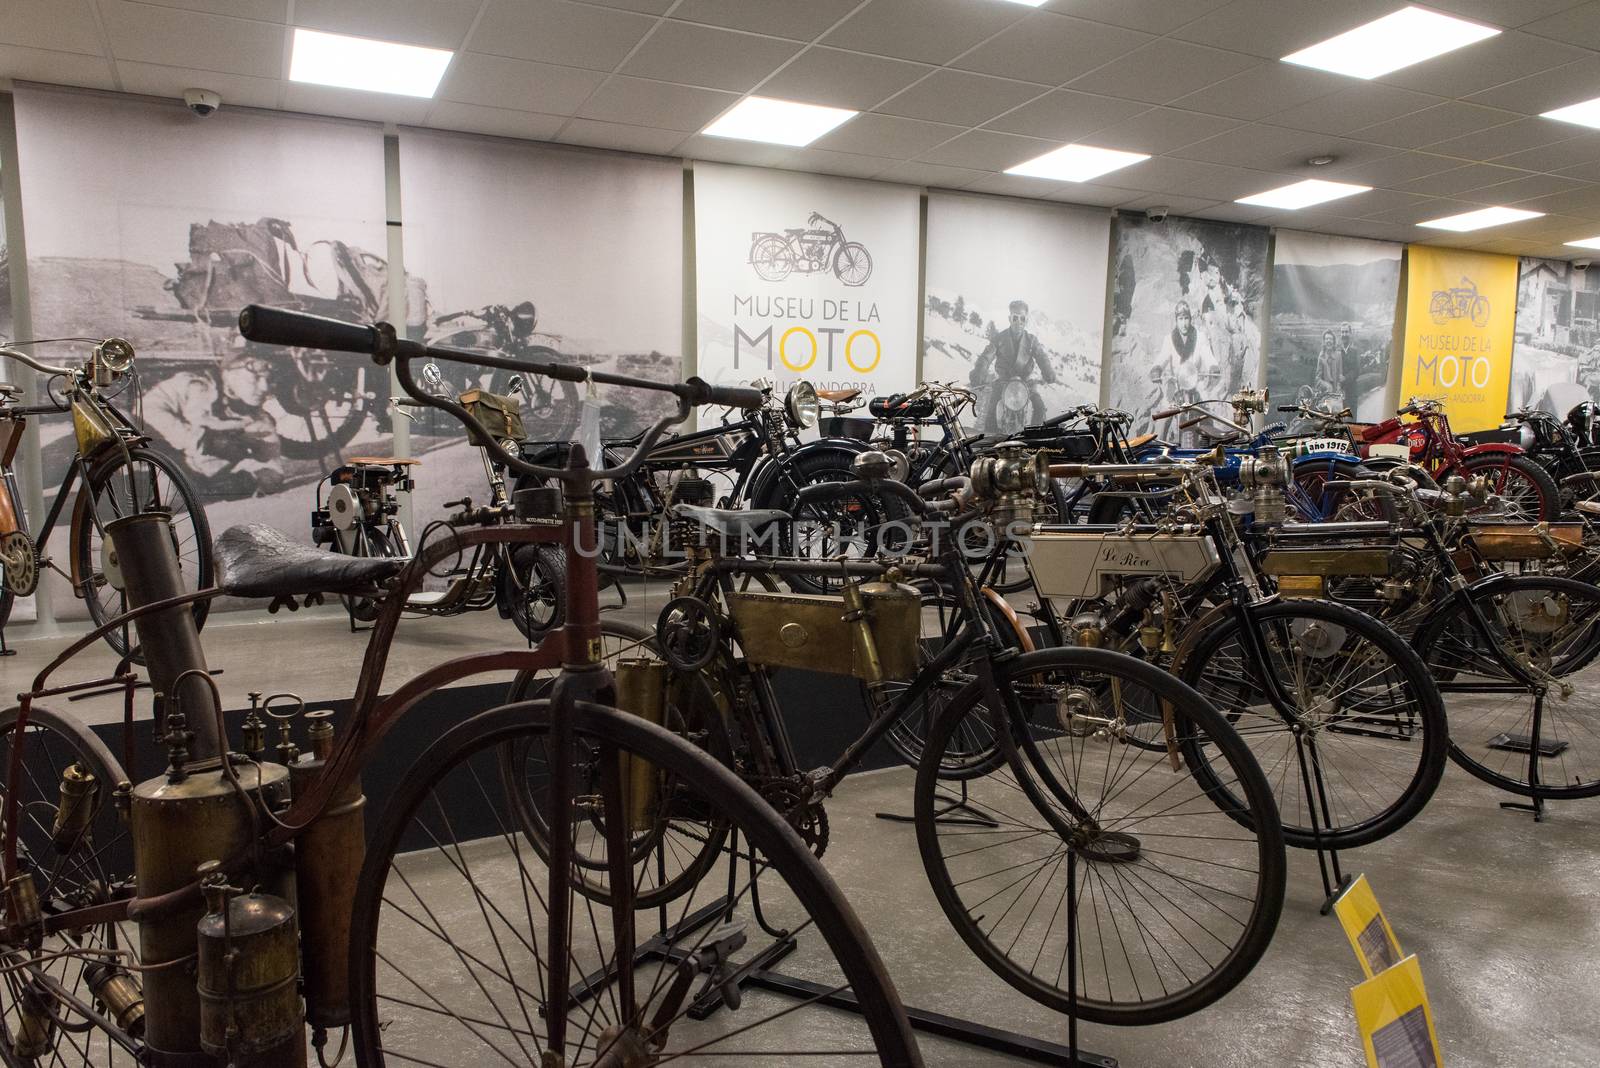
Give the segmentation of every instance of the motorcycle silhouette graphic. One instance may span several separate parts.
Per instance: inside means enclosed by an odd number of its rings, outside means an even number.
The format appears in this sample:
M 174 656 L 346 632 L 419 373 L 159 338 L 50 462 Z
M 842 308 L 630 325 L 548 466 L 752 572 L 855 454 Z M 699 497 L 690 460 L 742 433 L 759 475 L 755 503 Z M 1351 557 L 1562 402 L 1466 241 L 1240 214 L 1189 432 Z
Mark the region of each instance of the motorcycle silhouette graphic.
M 1430 314 L 1435 324 L 1443 325 L 1450 319 L 1469 318 L 1474 325 L 1481 328 L 1488 324 L 1491 308 L 1488 299 L 1479 294 L 1476 284 L 1469 278 L 1462 276 L 1461 286 L 1433 292 L 1430 303 Z
M 768 282 L 780 282 L 793 273 L 808 274 L 831 270 L 844 285 L 855 287 L 864 284 L 872 273 L 873 263 L 871 255 L 861 243 L 847 240 L 841 226 L 813 211 L 808 217 L 806 228 L 787 229 L 781 232 L 753 232 L 749 261 L 759 277 Z

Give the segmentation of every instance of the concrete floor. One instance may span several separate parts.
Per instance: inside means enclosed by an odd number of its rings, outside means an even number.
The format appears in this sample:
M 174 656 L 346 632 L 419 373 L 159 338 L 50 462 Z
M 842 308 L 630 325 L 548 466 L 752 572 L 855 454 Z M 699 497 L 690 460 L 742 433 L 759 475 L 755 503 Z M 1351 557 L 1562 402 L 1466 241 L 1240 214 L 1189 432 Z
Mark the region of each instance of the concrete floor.
M 1556 804 L 1543 824 L 1498 808 L 1502 796 L 1452 766 L 1430 808 L 1400 835 L 1344 857 L 1347 870 L 1368 875 L 1406 951 L 1420 954 L 1446 1062 L 1454 1068 L 1560 1068 L 1600 1064 L 1600 1018 L 1594 952 L 1600 943 L 1600 802 Z M 1141 1029 L 1082 1028 L 1082 1044 L 1128 1065 L 1167 1068 L 1330 1068 L 1363 1064 L 1348 994 L 1362 974 L 1337 922 L 1317 914 L 1322 899 L 1314 856 L 1292 852 L 1289 899 L 1275 941 L 1257 969 L 1219 1005 L 1178 1022 Z M 925 882 L 912 828 L 873 819 L 876 810 L 909 808 L 911 773 L 894 769 L 851 778 L 828 807 L 833 829 L 826 865 L 860 914 L 907 1003 L 1053 1039 L 1064 1040 L 1065 1020 L 1017 995 L 971 956 L 943 918 Z M 240 706 L 247 689 L 293 689 L 315 699 L 350 694 L 365 635 L 351 635 L 340 613 L 304 611 L 293 617 L 237 613 L 220 617 L 204 631 L 209 656 L 230 706 Z M 517 637 L 507 621 L 482 613 L 448 620 L 418 620 L 402 625 L 387 689 L 439 659 Z M 0 691 L 14 694 L 66 639 L 11 637 L 20 655 L 0 661 Z M 921 1046 L 929 1065 L 993 1065 L 1022 1063 L 940 1039 L 924 1038 Z M 116 698 L 54 703 L 92 721 L 119 715 Z M 665 598 L 636 598 L 624 618 L 652 618 Z M 94 650 L 83 666 L 109 670 L 111 657 Z

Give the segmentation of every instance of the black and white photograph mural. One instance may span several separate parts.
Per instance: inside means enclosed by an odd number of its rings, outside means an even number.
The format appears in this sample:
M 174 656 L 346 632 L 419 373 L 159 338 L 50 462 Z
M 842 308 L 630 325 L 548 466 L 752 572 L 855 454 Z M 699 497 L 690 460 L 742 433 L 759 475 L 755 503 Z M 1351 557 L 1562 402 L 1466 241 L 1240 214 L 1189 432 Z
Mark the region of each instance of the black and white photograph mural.
M 552 362 L 663 380 L 682 374 L 682 180 L 680 163 L 409 129 L 399 139 L 408 332 L 433 344 L 547 363 Z M 662 395 L 525 377 L 516 392 L 526 437 L 537 442 L 630 436 L 666 409 Z M 425 413 L 411 428 L 412 451 L 423 458 L 414 499 L 418 517 L 443 514 L 443 502 L 469 495 L 481 501 L 489 491 L 481 459 L 458 422 L 439 413 Z M 454 394 L 476 387 L 507 395 L 512 375 L 441 363 L 438 389 Z
M 1237 390 L 1257 385 L 1264 321 L 1268 232 L 1265 228 L 1174 217 L 1157 223 L 1137 215 L 1119 214 L 1113 227 L 1112 300 L 1109 371 L 1111 405 L 1134 414 L 1134 430 L 1154 430 L 1170 441 L 1200 445 L 1204 426 L 1181 429 L 1182 416 L 1156 422 L 1151 413 L 1184 404 L 1224 399 Z M 1210 405 L 1212 412 L 1227 414 L 1226 405 Z
M 14 327 L 12 308 L 11 277 L 9 251 L 6 229 L 3 197 L 0 197 L 0 340 L 12 340 Z M 4 376 L 0 376 L 0 380 L 5 380 Z
M 1566 261 L 1524 258 L 1520 262 L 1510 396 L 1510 407 L 1533 406 L 1563 416 L 1577 403 L 1600 399 L 1600 271 L 1575 269 Z
M 246 344 L 237 332 L 238 311 L 251 302 L 291 307 L 355 322 L 385 316 L 386 289 L 383 140 L 378 125 L 230 108 L 202 120 L 178 102 L 23 86 L 14 91 L 20 180 L 27 222 L 31 323 L 34 337 L 126 337 L 135 348 L 134 373 L 113 385 L 114 401 L 188 480 L 216 533 L 238 523 L 265 522 L 310 540 L 306 520 L 315 484 L 351 453 L 382 453 L 391 448 L 387 372 L 353 356 Z M 77 449 L 69 417 L 39 418 L 45 502 L 52 501 Z M 87 351 L 55 346 L 47 355 L 70 363 Z
M 1099 396 L 1105 295 L 1104 278 L 1110 230 L 1108 213 L 990 198 L 934 193 L 929 195 L 926 281 L 923 311 L 923 379 L 971 388 L 977 396 L 973 429 L 991 433 L 1008 433 Z
M 914 386 L 919 232 L 918 192 L 911 188 L 780 171 L 697 162 L 693 172 L 696 235 L 698 374 L 715 383 L 769 382 L 780 392 L 802 378 L 822 389 L 860 389 L 869 396 L 907 390 Z
M 1302 403 L 1324 410 L 1349 409 L 1359 421 L 1376 422 L 1387 414 L 1390 355 L 1398 297 L 1402 247 L 1397 244 L 1281 230 L 1276 235 L 1273 256 L 1270 349 L 1265 378 L 1274 405 Z

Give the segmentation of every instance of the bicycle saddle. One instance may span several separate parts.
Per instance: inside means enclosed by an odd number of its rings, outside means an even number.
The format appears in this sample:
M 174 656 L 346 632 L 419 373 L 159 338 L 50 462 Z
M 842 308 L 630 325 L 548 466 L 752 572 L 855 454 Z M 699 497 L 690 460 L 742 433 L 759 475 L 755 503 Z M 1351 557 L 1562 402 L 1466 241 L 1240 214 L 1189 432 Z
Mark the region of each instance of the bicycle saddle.
M 821 400 L 838 403 L 850 402 L 861 395 L 861 389 L 843 389 L 839 390 L 819 389 L 815 393 Z
M 1125 444 L 1128 449 L 1136 449 L 1145 446 L 1156 440 L 1156 433 L 1151 432 L 1135 436 L 1127 440 Z
M 394 576 L 409 562 L 409 558 L 385 557 L 354 557 L 299 544 L 275 528 L 258 524 L 233 526 L 216 539 L 214 553 L 222 590 L 232 596 L 275 599 L 314 594 L 369 592 Z
M 416 458 L 380 457 L 359 456 L 346 458 L 345 463 L 352 466 L 358 465 L 371 466 L 409 466 L 421 464 L 423 460 Z
M 678 504 L 671 507 L 674 516 L 691 521 L 706 529 L 726 537 L 745 538 L 774 522 L 789 521 L 791 516 L 781 509 L 761 509 L 751 510 L 723 509 L 685 504 Z

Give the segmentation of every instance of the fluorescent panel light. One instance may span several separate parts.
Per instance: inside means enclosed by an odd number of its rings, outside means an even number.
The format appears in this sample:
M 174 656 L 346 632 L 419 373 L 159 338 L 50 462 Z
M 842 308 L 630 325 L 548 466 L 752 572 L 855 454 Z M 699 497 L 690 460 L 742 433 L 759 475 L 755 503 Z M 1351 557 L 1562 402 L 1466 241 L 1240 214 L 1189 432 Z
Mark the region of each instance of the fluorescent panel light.
M 1566 106 L 1543 113 L 1542 117 L 1600 129 L 1600 97 L 1589 100 Z
M 451 51 L 328 33 L 296 27 L 290 75 L 290 81 L 424 98 L 433 97 L 445 70 L 453 57 Z
M 1083 182 L 1112 171 L 1149 159 L 1149 155 L 1077 144 L 1073 143 L 1007 169 L 1006 174 L 1073 182 Z
M 1031 7 L 1039 7 L 1047 0 L 1009 0 L 1009 2 Z
M 1545 213 L 1497 206 L 1427 221 L 1417 224 L 1423 227 L 1461 232 L 1465 232 L 1540 217 Z
M 857 111 L 788 101 L 751 95 L 704 129 L 704 135 L 801 147 L 807 145 L 857 115 Z
M 1600 235 L 1597 236 L 1578 240 L 1565 242 L 1566 246 L 1573 247 L 1595 249 L 1600 249 Z
M 1370 79 L 1449 52 L 1499 34 L 1501 30 L 1409 5 L 1400 10 L 1285 57 L 1282 61 L 1364 79 Z
M 1235 203 L 1257 206 L 1293 210 L 1369 191 L 1371 187 L 1356 184 L 1310 179 L 1239 199 Z

